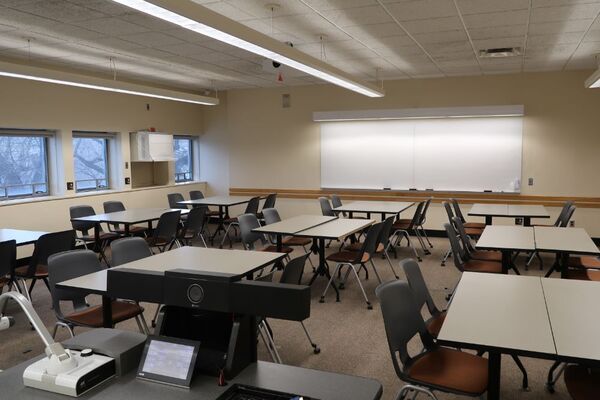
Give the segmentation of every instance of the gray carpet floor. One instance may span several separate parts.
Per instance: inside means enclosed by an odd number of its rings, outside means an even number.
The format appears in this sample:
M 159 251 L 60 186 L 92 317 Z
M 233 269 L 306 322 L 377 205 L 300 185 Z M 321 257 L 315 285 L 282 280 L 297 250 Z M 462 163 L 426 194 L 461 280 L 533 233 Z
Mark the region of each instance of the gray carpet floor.
M 393 399 L 403 384 L 396 376 L 391 361 L 378 302 L 375 296 L 375 289 L 379 283 L 371 271 L 368 281 L 362 273 L 361 280 L 373 306 L 373 310 L 368 310 L 355 280 L 350 278 L 346 287 L 341 293 L 341 302 L 336 302 L 334 292 L 330 291 L 324 304 L 318 301 L 327 281 L 323 278 L 318 278 L 312 287 L 311 317 L 305 323 L 314 340 L 321 348 L 321 354 L 314 354 L 298 322 L 270 320 L 280 355 L 286 364 L 374 378 L 383 383 L 383 399 Z M 545 388 L 546 377 L 551 361 L 522 358 L 529 375 L 530 391 L 521 390 L 521 374 L 510 357 L 502 357 L 502 397 L 506 399 L 570 399 L 561 378 L 557 385 L 555 394 L 548 393 Z M 0 369 L 7 369 L 43 352 L 43 346 L 36 333 L 32 331 L 23 314 L 15 304 L 9 304 L 6 314 L 15 316 L 15 326 L 0 333 Z M 460 275 L 450 259 L 444 267 L 440 266 L 440 261 L 448 247 L 448 239 L 432 239 L 434 247 L 431 255 L 425 256 L 420 264 L 425 279 L 434 299 L 439 307 L 445 308 L 445 297 L 458 281 Z M 55 319 L 47 289 L 40 282 L 33 292 L 33 304 L 49 330 L 53 328 Z M 375 262 L 383 281 L 394 279 L 386 260 L 377 258 Z M 543 273 L 535 262 L 528 272 L 523 268 L 525 258 L 521 257 L 517 262 L 523 274 L 538 275 Z M 396 262 L 412 254 L 406 247 L 398 249 L 398 259 L 393 262 L 402 280 L 404 276 Z M 144 304 L 146 319 L 151 320 L 156 308 L 154 304 Z M 128 321 L 116 326 L 120 329 L 138 330 L 135 321 Z M 259 359 L 270 360 L 269 355 L 263 345 L 259 342 Z M 421 347 L 419 340 L 413 339 L 410 348 L 414 355 Z M 437 393 L 439 399 L 453 399 L 459 396 Z M 69 336 L 63 328 L 56 337 L 61 340 Z M 97 304 L 100 299 L 96 296 L 89 296 L 90 303 Z M 546 268 L 552 263 L 552 257 L 544 256 Z M 307 262 L 305 280 L 310 276 L 310 266 Z M 338 249 L 334 242 L 328 252 Z M 83 332 L 82 327 L 75 332 Z

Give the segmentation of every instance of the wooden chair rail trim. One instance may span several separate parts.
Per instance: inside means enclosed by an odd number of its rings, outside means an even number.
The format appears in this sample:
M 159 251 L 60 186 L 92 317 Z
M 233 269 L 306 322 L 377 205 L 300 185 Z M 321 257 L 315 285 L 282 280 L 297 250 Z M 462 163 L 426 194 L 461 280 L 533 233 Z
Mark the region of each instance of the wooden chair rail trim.
M 556 196 L 525 195 L 510 193 L 484 193 L 462 192 L 396 191 L 361 190 L 343 189 L 275 189 L 253 188 L 229 188 L 230 195 L 253 196 L 275 193 L 281 198 L 298 199 L 315 199 L 322 196 L 338 195 L 344 200 L 389 201 L 421 201 L 430 197 L 437 203 L 453 198 L 466 204 L 481 203 L 499 203 L 534 205 L 541 205 L 551 207 L 561 207 L 563 203 L 569 200 L 573 201 L 578 208 L 600 208 L 600 197 L 578 197 Z

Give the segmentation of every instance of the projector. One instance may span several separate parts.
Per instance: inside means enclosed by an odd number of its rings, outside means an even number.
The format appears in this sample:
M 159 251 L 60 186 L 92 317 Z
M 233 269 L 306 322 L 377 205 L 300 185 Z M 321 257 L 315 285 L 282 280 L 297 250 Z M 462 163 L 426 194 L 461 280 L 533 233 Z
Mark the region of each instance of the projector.
M 62 365 L 61 361 L 55 359 L 54 356 L 46 357 L 32 364 L 25 369 L 23 376 L 23 382 L 25 386 L 74 397 L 77 397 L 107 380 L 115 376 L 115 360 L 112 358 L 95 354 L 89 349 L 80 351 L 64 350 L 69 356 L 71 361 L 68 366 Z

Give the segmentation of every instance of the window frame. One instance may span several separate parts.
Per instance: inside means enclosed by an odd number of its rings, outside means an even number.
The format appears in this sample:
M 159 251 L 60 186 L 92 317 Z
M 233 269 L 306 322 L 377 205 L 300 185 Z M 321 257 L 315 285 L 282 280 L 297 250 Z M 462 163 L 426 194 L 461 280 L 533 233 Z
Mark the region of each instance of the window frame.
M 102 139 L 104 142 L 104 161 L 106 174 L 104 178 L 94 179 L 90 179 L 76 180 L 76 164 L 75 149 L 73 145 L 72 155 L 73 165 L 73 179 L 74 189 L 76 193 L 84 193 L 111 190 L 112 186 L 111 181 L 111 175 L 112 171 L 111 164 L 111 159 L 112 155 L 110 149 L 111 145 L 111 141 L 115 139 L 115 135 L 111 133 L 106 132 L 74 131 L 72 131 L 72 144 L 74 144 L 75 139 Z M 77 182 L 90 182 L 95 180 L 95 186 L 88 188 L 78 189 Z M 107 186 L 100 186 L 98 181 L 105 181 Z
M 185 183 L 194 181 L 195 169 L 194 159 L 195 153 L 194 149 L 195 143 L 195 139 L 193 136 L 183 135 L 173 135 L 173 144 L 177 140 L 185 140 L 189 141 L 189 148 L 188 159 L 189 171 L 184 173 L 178 173 L 176 169 L 177 160 L 174 153 L 175 170 L 174 175 L 175 183 Z M 178 175 L 184 175 L 184 179 L 178 179 Z M 189 178 L 185 178 L 185 174 L 189 174 Z
M 51 191 L 50 190 L 51 183 L 50 178 L 50 140 L 53 136 L 52 132 L 47 130 L 29 129 L 0 129 L 0 137 L 30 137 L 43 139 L 43 147 L 42 145 L 44 164 L 45 168 L 44 175 L 45 182 L 33 182 L 28 184 L 14 185 L 0 185 L 0 191 L 4 191 L 4 195 L 0 194 L 0 202 L 22 199 L 45 197 L 50 196 Z M 31 194 L 17 195 L 9 195 L 7 188 L 16 186 L 31 186 Z M 45 185 L 46 189 L 44 192 L 36 191 L 35 187 L 40 185 Z

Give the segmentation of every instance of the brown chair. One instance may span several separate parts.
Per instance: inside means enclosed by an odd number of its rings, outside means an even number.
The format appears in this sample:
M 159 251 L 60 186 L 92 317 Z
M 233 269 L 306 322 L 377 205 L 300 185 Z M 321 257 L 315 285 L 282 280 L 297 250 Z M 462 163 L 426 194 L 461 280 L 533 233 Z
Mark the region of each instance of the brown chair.
M 395 398 L 404 399 L 410 390 L 428 395 L 431 399 L 437 399 L 433 392 L 437 391 L 473 397 L 482 396 L 488 389 L 488 360 L 479 356 L 453 349 L 442 347 L 437 344 L 428 330 L 415 300 L 413 292 L 408 283 L 400 280 L 396 280 L 380 285 L 376 290 L 376 294 L 379 299 L 387 338 L 393 365 L 397 375 L 405 384 Z M 425 350 L 413 356 L 408 353 L 408 342 L 418 334 Z
M 450 202 L 443 201 L 442 205 L 446 212 L 448 218 L 448 222 L 454 226 L 453 220 L 456 216 L 453 210 Z M 476 238 L 480 236 L 483 232 L 484 228 L 472 227 L 465 227 L 465 233 L 472 238 Z M 441 265 L 444 266 L 446 261 L 452 254 L 452 250 L 450 248 L 446 253 L 441 262 Z M 452 201 L 452 199 L 449 200 Z
M 483 229 L 487 226 L 486 225 L 485 223 L 475 222 L 467 222 L 463 214 L 459 204 L 457 200 L 452 198 L 448 200 L 452 203 L 452 206 L 454 210 L 455 216 L 459 218 L 462 222 L 466 229 L 471 228 L 476 228 Z
M 374 255 L 379 243 L 379 236 L 384 223 L 380 222 L 371 226 L 368 230 L 360 251 L 351 251 L 343 250 L 329 255 L 325 260 L 335 262 L 336 266 L 326 287 L 321 295 L 320 302 L 324 302 L 326 294 L 333 281 L 334 277 L 340 273 L 343 267 L 348 267 L 344 278 L 340 284 L 342 289 L 351 271 L 353 272 L 364 297 L 368 309 L 372 309 L 372 306 L 361 283 L 358 273 L 357 267 L 366 269 L 366 263 L 370 262 L 380 283 L 382 281 L 372 260 L 372 256 Z
M 312 240 L 309 238 L 298 237 L 292 236 L 282 237 L 282 245 L 290 247 L 301 247 L 306 254 L 310 254 L 311 250 L 306 247 L 312 245 Z M 275 223 L 280 222 L 281 218 L 278 212 L 275 208 L 263 208 L 262 211 L 265 225 L 269 225 Z M 314 265 L 309 256 L 308 260 L 314 269 Z M 275 240 L 271 240 L 272 244 Z
M 502 273 L 502 263 L 494 261 L 486 261 L 469 259 L 467 254 L 458 242 L 457 234 L 453 226 L 449 223 L 445 223 L 444 226 L 451 246 L 451 250 L 455 267 L 461 272 L 473 272 L 496 273 Z
M 566 367 L 564 373 L 564 381 L 568 392 L 573 400 L 594 400 L 599 398 L 600 394 L 600 370 L 593 368 L 588 368 L 584 366 L 571 364 Z
M 570 256 L 568 262 L 569 268 L 586 269 L 591 269 L 600 270 L 600 258 L 595 256 Z
M 466 254 L 468 259 L 471 259 L 485 261 L 491 261 L 502 262 L 502 255 L 501 251 L 494 250 L 488 251 L 478 250 L 473 247 L 470 237 L 466 233 L 465 227 L 459 217 L 454 217 L 453 220 L 454 226 L 458 232 L 463 246 L 462 246 Z
M 51 255 L 62 252 L 74 249 L 76 235 L 74 230 L 68 230 L 66 231 L 56 232 L 45 234 L 39 237 L 35 244 L 34 250 L 29 262 L 29 265 L 15 268 L 14 276 L 16 280 L 22 282 L 24 293 L 31 302 L 31 294 L 37 280 L 42 280 L 50 290 L 48 279 L 48 259 Z M 25 280 L 31 279 L 31 283 L 28 291 L 25 286 Z
M 430 254 L 430 252 L 426 247 L 420 235 L 418 224 L 421 219 L 421 214 L 426 202 L 423 201 L 418 204 L 411 219 L 399 219 L 394 222 L 392 229 L 393 233 L 391 242 L 393 243 L 393 246 L 398 246 L 402 238 L 406 238 L 409 246 L 413 251 L 415 256 L 418 261 L 423 261 L 417 250 L 413 245 L 410 238 L 411 234 L 415 235 L 418 239 L 424 253 L 426 254 Z
M 91 306 L 87 304 L 85 295 L 71 290 L 59 288 L 55 285 L 61 282 L 81 276 L 103 270 L 94 252 L 87 250 L 74 250 L 53 255 L 48 259 L 49 285 L 52 298 L 53 309 L 57 320 L 53 333 L 54 338 L 59 326 L 66 327 L 72 337 L 75 326 L 80 326 L 96 328 L 103 327 L 103 309 L 102 305 Z M 112 325 L 135 317 L 140 333 L 150 334 L 143 315 L 144 309 L 135 303 L 122 300 L 113 300 L 112 305 Z M 61 308 L 61 301 L 71 301 L 74 309 L 71 313 L 65 314 Z
M 392 229 L 394 222 L 394 215 L 384 220 L 378 241 L 378 244 L 375 251 L 375 254 L 383 255 L 383 257 L 387 260 L 391 270 L 397 280 L 399 278 L 394 269 L 393 264 L 391 260 L 389 255 L 388 250 L 391 245 L 391 241 L 390 241 Z M 360 251 L 363 244 L 360 242 L 356 242 L 344 247 L 344 250 L 351 251 Z

